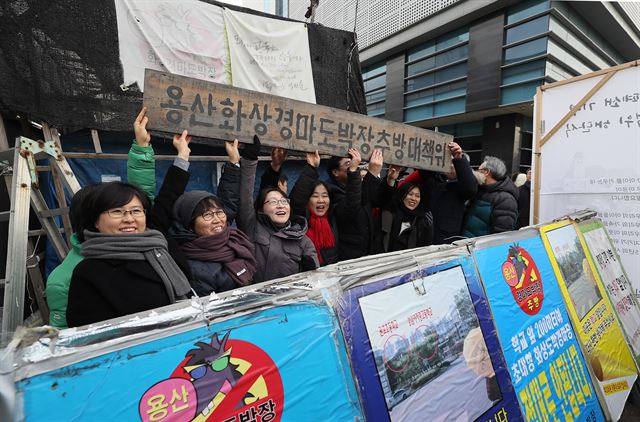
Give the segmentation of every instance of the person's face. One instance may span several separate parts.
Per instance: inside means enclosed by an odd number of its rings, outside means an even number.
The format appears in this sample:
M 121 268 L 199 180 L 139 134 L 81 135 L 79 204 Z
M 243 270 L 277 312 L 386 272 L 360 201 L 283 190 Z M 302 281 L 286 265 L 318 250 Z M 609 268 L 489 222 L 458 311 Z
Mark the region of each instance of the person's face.
M 323 217 L 328 211 L 330 203 L 330 199 L 329 194 L 326 188 L 322 185 L 317 185 L 308 201 L 308 206 L 309 210 L 318 216 Z
M 227 217 L 225 211 L 220 208 L 215 207 L 209 209 L 195 219 L 194 224 L 194 232 L 199 236 L 207 236 L 220 234 L 226 227 L 227 223 Z
M 526 174 L 527 180 L 527 181 L 531 181 L 531 169 L 528 169 Z
M 342 158 L 340 161 L 340 165 L 338 169 L 334 169 L 332 172 L 336 180 L 341 183 L 346 183 L 347 179 L 347 170 L 350 164 L 351 160 L 350 158 Z
M 272 191 L 266 195 L 263 205 L 263 213 L 268 216 L 273 223 L 278 226 L 283 226 L 288 222 L 290 215 L 290 205 L 288 199 L 283 196 L 280 192 Z
M 486 167 L 485 163 L 483 163 L 479 166 L 478 170 L 484 177 L 483 181 L 484 180 L 483 184 L 486 184 L 486 180 L 487 178 L 490 174 L 490 172 Z
M 421 197 L 420 191 L 418 187 L 413 187 L 407 194 L 403 199 L 403 203 L 406 208 L 410 210 L 413 210 L 419 205 Z
M 139 198 L 134 196 L 132 200 L 121 207 L 111 209 L 101 213 L 96 222 L 95 226 L 100 233 L 111 234 L 122 234 L 141 233 L 145 231 L 146 227 L 146 217 L 144 208 Z

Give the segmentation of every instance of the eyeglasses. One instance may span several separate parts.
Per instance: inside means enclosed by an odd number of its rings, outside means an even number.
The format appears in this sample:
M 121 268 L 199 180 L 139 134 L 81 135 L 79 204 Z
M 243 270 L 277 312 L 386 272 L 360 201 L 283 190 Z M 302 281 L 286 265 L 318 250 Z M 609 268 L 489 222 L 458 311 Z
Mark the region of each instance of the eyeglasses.
M 226 216 L 225 210 L 219 209 L 217 210 L 212 210 L 204 212 L 201 216 L 205 221 L 210 221 L 212 220 L 214 216 L 218 218 L 220 220 L 224 219 Z
M 290 200 L 287 198 L 283 198 L 279 200 L 273 199 L 268 200 L 264 202 L 265 205 L 268 204 L 272 206 L 276 206 L 279 204 L 285 206 L 290 204 Z
M 125 217 L 128 212 L 133 218 L 140 218 L 144 216 L 147 211 L 143 208 L 138 207 L 136 208 L 132 208 L 128 210 L 120 208 L 112 209 L 106 211 L 108 215 L 112 218 L 117 219 L 121 219 Z
M 195 379 L 202 378 L 206 373 L 207 366 L 211 368 L 214 372 L 220 372 L 227 368 L 229 364 L 230 360 L 229 355 L 225 355 L 215 360 L 216 361 L 206 363 L 201 365 L 189 366 L 185 366 L 184 369 L 187 372 Z

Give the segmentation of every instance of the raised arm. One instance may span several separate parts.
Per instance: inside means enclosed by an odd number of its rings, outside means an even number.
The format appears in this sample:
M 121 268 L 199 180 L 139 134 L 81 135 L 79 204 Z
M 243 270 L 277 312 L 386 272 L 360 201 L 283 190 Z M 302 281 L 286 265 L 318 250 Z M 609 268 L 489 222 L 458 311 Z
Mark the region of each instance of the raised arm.
M 456 142 L 449 142 L 449 148 L 452 154 L 452 162 L 456 171 L 457 183 L 456 187 L 457 193 L 462 199 L 470 199 L 474 198 L 477 192 L 478 184 L 470 164 L 463 154 L 462 148 Z
M 313 193 L 315 183 L 319 180 L 319 174 L 317 169 L 320 163 L 320 156 L 317 150 L 315 153 L 307 153 L 307 164 L 303 169 L 298 178 L 291 192 L 290 198 L 291 202 L 291 213 L 297 215 L 306 216 L 306 210 L 309 199 Z
M 181 135 L 174 135 L 173 140 L 173 144 L 177 154 L 173 164 L 168 170 L 151 212 L 148 216 L 148 226 L 162 232 L 166 233 L 171 225 L 173 217 L 173 206 L 179 196 L 183 194 L 186 188 L 189 178 L 189 160 L 190 152 L 189 143 L 191 138 L 185 129 Z
M 228 161 L 223 167 L 221 176 L 218 185 L 217 194 L 224 206 L 227 217 L 228 224 L 232 224 L 238 211 L 240 191 L 240 156 L 238 148 L 238 140 L 224 142 L 228 157 Z
M 134 121 L 134 128 L 135 138 L 129 151 L 127 162 L 127 181 L 140 187 L 149 197 L 153 201 L 155 197 L 156 189 L 155 164 L 155 157 L 153 148 L 150 143 L 151 137 L 146 128 L 148 121 L 146 114 L 147 109 L 144 106 Z
M 236 218 L 237 227 L 246 234 L 252 241 L 254 237 L 257 221 L 254 205 L 253 196 L 258 159 L 258 154 L 260 147 L 259 137 L 254 136 L 254 144 L 245 144 L 242 154 L 240 169 L 241 178 L 240 183 L 240 192 L 238 212 Z
M 348 153 L 352 158 L 347 173 L 347 182 L 345 192 L 345 198 L 338 203 L 334 211 L 339 219 L 344 220 L 357 216 L 362 204 L 362 179 L 358 167 L 361 161 L 361 156 L 357 149 L 349 148 Z
M 278 182 L 280 178 L 281 170 L 283 164 L 287 157 L 288 151 L 283 148 L 273 148 L 271 154 L 271 162 L 264 172 L 261 177 L 260 190 L 270 187 L 278 187 Z
M 393 195 L 395 191 L 398 178 L 402 169 L 400 166 L 390 165 L 384 182 L 380 183 L 378 189 L 378 203 L 380 203 L 382 208 L 386 209 L 390 209 L 391 207 Z

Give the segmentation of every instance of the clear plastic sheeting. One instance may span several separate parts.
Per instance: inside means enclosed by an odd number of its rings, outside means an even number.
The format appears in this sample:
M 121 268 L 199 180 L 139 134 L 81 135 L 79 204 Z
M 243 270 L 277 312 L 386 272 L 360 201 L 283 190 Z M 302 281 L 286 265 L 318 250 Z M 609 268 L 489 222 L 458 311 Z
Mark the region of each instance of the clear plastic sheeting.
M 521 420 L 520 413 L 486 301 L 472 260 L 465 248 L 431 248 L 395 255 L 393 264 L 382 263 L 359 275 L 345 275 L 340 283 L 349 284 L 337 306 L 367 420 L 394 421 L 505 420 Z

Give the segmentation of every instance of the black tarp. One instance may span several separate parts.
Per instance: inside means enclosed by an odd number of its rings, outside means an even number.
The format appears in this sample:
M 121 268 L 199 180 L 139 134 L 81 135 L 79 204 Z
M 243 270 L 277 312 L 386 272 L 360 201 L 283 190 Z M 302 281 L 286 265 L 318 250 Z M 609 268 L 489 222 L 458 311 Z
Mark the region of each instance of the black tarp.
M 119 58 L 118 36 L 115 6 L 112 0 L 100 1 L 55 0 L 0 0 L 0 112 L 6 116 L 21 114 L 37 121 L 42 120 L 59 127 L 92 128 L 115 131 L 129 130 L 142 102 L 142 92 L 122 91 L 123 76 Z M 366 113 L 363 87 L 357 48 L 352 51 L 354 35 L 348 32 L 324 27 L 316 24 L 309 24 L 309 41 L 317 104 Z M 282 18 L 224 4 L 232 9 L 278 19 Z M 214 1 L 206 1 L 211 4 L 224 5 Z

